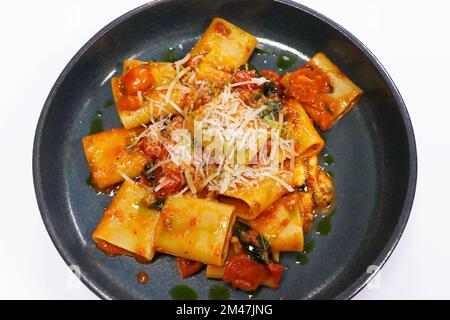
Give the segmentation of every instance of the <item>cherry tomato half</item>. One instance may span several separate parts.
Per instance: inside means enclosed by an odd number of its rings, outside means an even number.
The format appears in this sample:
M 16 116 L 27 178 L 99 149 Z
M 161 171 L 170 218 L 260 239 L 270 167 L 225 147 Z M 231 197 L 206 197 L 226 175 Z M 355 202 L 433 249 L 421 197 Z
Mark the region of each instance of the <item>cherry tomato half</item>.
M 126 73 L 123 77 L 122 82 L 126 95 L 134 95 L 139 91 L 143 91 L 151 86 L 154 82 L 154 78 L 149 68 L 145 66 L 140 66 L 133 68 Z

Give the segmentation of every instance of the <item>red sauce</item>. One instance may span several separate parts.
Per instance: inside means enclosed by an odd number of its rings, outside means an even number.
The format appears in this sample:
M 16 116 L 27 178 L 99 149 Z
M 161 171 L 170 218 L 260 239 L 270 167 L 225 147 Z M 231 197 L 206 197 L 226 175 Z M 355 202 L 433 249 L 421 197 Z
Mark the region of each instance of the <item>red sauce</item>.
M 254 261 L 246 255 L 239 255 L 234 257 L 226 263 L 224 273 L 223 280 L 231 283 L 233 287 L 241 289 L 247 291 L 253 291 L 257 289 L 271 274 L 269 270 L 265 265 L 258 263 Z
M 204 265 L 202 263 L 182 258 L 177 257 L 176 260 L 179 271 L 181 276 L 184 278 L 188 277 L 196 273 L 202 269 Z
M 125 96 L 121 98 L 118 104 L 118 109 L 121 111 L 133 111 L 138 110 L 141 106 L 141 101 L 138 97 L 137 95 L 133 95 L 129 96 Z
M 159 199 L 165 199 L 169 195 L 175 193 L 180 192 L 184 183 L 184 176 L 181 168 L 177 166 L 173 163 L 167 163 L 155 169 L 155 177 L 158 184 L 163 177 L 167 181 L 162 188 L 155 192 L 155 196 Z
M 135 111 L 142 107 L 142 100 L 137 96 L 137 92 L 140 91 L 142 96 L 143 97 L 147 96 L 154 82 L 154 78 L 150 70 L 147 66 L 139 66 L 131 69 L 122 77 L 113 82 L 112 91 L 113 89 L 114 96 L 117 102 L 118 111 Z
M 273 263 L 272 263 L 267 266 L 269 271 L 271 275 L 273 280 L 273 284 L 274 288 L 278 288 L 282 275 L 283 271 L 283 267 L 281 265 Z
M 245 70 L 239 70 L 235 72 L 233 76 L 232 83 L 237 83 L 249 81 L 250 79 L 255 78 L 257 77 L 255 71 Z M 261 86 L 257 84 L 247 84 L 245 85 L 239 86 L 239 88 L 242 88 L 247 90 L 252 91 L 258 90 Z
M 135 254 L 129 251 L 114 245 L 106 241 L 100 239 L 96 239 L 96 246 L 99 250 L 112 257 L 114 257 L 120 255 L 127 255 L 135 258 L 137 262 L 142 263 L 148 263 L 148 260 L 141 256 Z
M 308 105 L 304 105 L 304 107 L 309 116 L 314 120 L 321 130 L 325 131 L 330 129 L 333 124 L 335 119 L 334 115 L 335 105 L 340 103 L 338 100 L 334 100 L 330 98 L 329 101 L 326 101 L 325 96 L 322 105 L 326 107 L 322 110 L 318 110 L 316 107 L 312 107 Z
M 151 160 L 163 159 L 167 157 L 168 156 L 168 152 L 162 143 L 159 141 L 151 139 L 150 137 L 144 136 L 139 142 L 139 147 L 142 152 Z
M 231 30 L 227 27 L 221 22 L 217 22 L 215 26 L 215 30 L 219 33 L 224 36 L 227 36 L 231 34 Z
M 142 271 L 137 274 L 137 280 L 139 284 L 144 285 L 148 283 L 149 277 L 147 273 Z
M 99 250 L 103 252 L 112 257 L 123 254 L 128 254 L 128 251 L 111 244 L 103 240 L 98 240 L 100 239 L 96 240 L 96 245 Z
M 330 78 L 323 72 L 317 68 L 309 65 L 299 69 L 291 74 L 289 78 L 289 95 L 291 96 L 301 103 L 306 104 L 320 111 L 326 110 L 327 105 L 329 102 L 325 94 L 332 92 L 333 89 Z
M 189 225 L 192 226 L 196 226 L 197 224 L 197 220 L 195 217 L 193 218 L 189 221 Z

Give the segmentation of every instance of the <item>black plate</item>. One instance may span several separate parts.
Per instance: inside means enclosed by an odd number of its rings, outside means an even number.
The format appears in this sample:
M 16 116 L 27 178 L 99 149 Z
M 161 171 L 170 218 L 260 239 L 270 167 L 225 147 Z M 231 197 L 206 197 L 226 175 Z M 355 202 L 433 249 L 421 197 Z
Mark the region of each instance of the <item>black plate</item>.
M 41 214 L 52 240 L 66 262 L 81 269 L 83 282 L 102 298 L 169 299 L 169 289 L 178 284 L 187 284 L 197 291 L 200 299 L 207 299 L 209 287 L 220 282 L 205 279 L 204 272 L 185 280 L 179 278 L 173 258 L 161 255 L 151 265 L 140 265 L 128 257 L 109 258 L 97 250 L 91 236 L 111 198 L 97 195 L 86 183 L 89 171 L 82 149 L 81 138 L 89 133 L 90 123 L 104 103 L 112 98 L 109 79 L 120 72 L 121 61 L 131 57 L 145 60 L 162 58 L 167 48 L 177 46 L 177 53 L 180 57 L 189 51 L 213 18 L 217 16 L 227 19 L 255 35 L 272 51 L 287 50 L 299 56 L 293 70 L 317 52 L 323 51 L 352 79 L 366 92 L 357 107 L 326 134 L 326 152 L 334 156 L 335 164 L 329 168 L 334 174 L 337 193 L 337 212 L 331 217 L 332 230 L 328 236 L 318 235 L 315 228 L 306 238 L 316 240 L 315 250 L 308 255 L 309 263 L 305 265 L 296 265 L 296 254 L 283 254 L 282 264 L 291 267 L 285 273 L 279 290 L 263 289 L 256 298 L 271 299 L 282 297 L 290 299 L 332 298 L 347 299 L 355 295 L 384 263 L 397 244 L 407 222 L 414 197 L 417 168 L 416 149 L 413 131 L 407 111 L 400 95 L 392 81 L 377 59 L 355 37 L 338 25 L 321 15 L 300 5 L 285 1 L 209 1 L 161 1 L 140 7 L 115 20 L 92 38 L 71 60 L 56 82 L 44 106 L 36 132 L 33 157 L 34 184 Z M 114 108 L 106 108 L 103 115 L 104 129 L 119 127 L 120 123 Z M 255 55 L 251 61 L 259 68 L 275 68 L 276 57 L 271 55 Z M 137 284 L 136 273 L 143 270 L 149 273 L 151 281 L 145 286 Z M 231 289 L 232 299 L 247 299 L 247 293 Z

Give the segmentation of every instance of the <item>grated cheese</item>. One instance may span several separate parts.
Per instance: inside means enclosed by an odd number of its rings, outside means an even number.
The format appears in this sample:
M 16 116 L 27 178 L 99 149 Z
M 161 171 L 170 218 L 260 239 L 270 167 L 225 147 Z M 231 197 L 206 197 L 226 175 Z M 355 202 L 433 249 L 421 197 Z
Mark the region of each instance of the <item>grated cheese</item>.
M 130 178 L 123 172 L 119 169 L 116 170 L 119 175 L 126 181 L 133 184 L 136 182 Z
M 266 173 L 262 173 L 262 175 L 272 179 L 276 181 L 280 184 L 289 192 L 293 192 L 296 190 L 294 189 L 282 179 L 274 175 L 273 175 Z
M 188 186 L 193 194 L 195 195 L 197 192 L 197 190 L 192 179 L 191 174 L 189 169 L 188 168 L 184 170 L 184 172 Z
M 171 183 L 171 180 L 165 177 L 162 177 L 159 181 L 159 183 L 157 187 L 155 187 L 154 191 L 157 192 L 163 188 Z
M 269 82 L 271 81 L 263 77 L 259 77 L 261 78 L 253 78 L 247 81 L 239 82 L 231 84 L 231 87 L 236 87 L 249 84 L 253 84 L 262 85 L 267 82 Z
M 248 105 L 243 101 L 239 93 L 231 88 L 249 84 L 263 84 L 270 80 L 263 78 L 253 78 L 248 81 L 225 85 L 222 91 L 209 102 L 201 107 L 199 119 L 202 125 L 201 133 L 204 138 L 209 137 L 209 144 L 220 143 L 224 154 L 217 154 L 214 148 L 202 147 L 202 156 L 199 163 L 184 166 L 183 155 L 193 156 L 193 152 L 185 145 L 178 143 L 169 139 L 166 133 L 170 119 L 170 114 L 166 118 L 154 119 L 153 113 L 155 107 L 162 109 L 161 103 L 150 99 L 151 123 L 137 139 L 137 142 L 145 136 L 161 142 L 168 152 L 168 158 L 157 162 L 149 171 L 150 173 L 162 165 L 169 162 L 181 167 L 185 177 L 187 185 L 178 195 L 189 191 L 194 195 L 206 188 L 211 192 L 223 193 L 227 191 L 258 186 L 261 181 L 268 178 L 273 179 L 290 192 L 295 191 L 283 178 L 287 171 L 283 167 L 285 161 L 290 159 L 290 167 L 294 167 L 295 147 L 293 141 L 281 138 L 281 130 L 284 124 L 283 114 L 280 114 L 277 123 L 277 129 L 270 128 L 258 115 L 267 108 L 266 104 L 255 107 Z M 184 111 L 171 99 L 174 90 L 179 88 L 185 93 L 196 89 L 195 95 L 208 84 L 204 81 L 197 81 L 195 71 L 189 67 L 181 68 L 191 58 L 187 56 L 175 63 L 177 75 L 169 85 L 163 86 L 157 88 L 159 96 L 179 114 L 184 115 Z M 271 146 L 271 153 L 278 154 L 281 161 L 263 161 L 247 163 L 256 159 L 256 151 Z M 255 143 L 259 145 L 251 154 L 247 145 L 250 138 L 256 138 Z M 163 177 L 154 191 L 159 191 L 170 182 Z M 275 139 L 269 145 L 269 139 Z M 245 160 L 241 164 L 237 160 Z M 236 159 L 238 153 L 240 158 Z

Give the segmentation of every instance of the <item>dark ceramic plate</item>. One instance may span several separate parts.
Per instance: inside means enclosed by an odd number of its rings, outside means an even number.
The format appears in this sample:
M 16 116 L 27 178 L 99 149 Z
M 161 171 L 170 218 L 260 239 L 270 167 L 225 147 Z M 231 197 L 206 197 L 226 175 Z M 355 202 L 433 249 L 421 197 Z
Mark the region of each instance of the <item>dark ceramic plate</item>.
M 103 109 L 103 116 L 97 120 L 106 129 L 121 126 L 115 108 L 103 108 L 106 102 L 111 100 L 110 77 L 121 72 L 121 62 L 128 58 L 161 60 L 168 54 L 182 57 L 200 37 L 214 16 L 225 18 L 257 36 L 268 51 L 275 54 L 254 55 L 250 61 L 258 68 L 276 68 L 277 53 L 286 51 L 296 56 L 296 62 L 291 69 L 301 66 L 309 57 L 322 50 L 353 80 L 366 92 L 356 108 L 326 134 L 326 152 L 334 156 L 335 164 L 327 168 L 335 174 L 337 212 L 329 219 L 319 221 L 307 239 L 315 241 L 315 249 L 307 255 L 308 264 L 297 264 L 296 254 L 282 254 L 282 264 L 289 267 L 278 290 L 263 288 L 256 297 L 262 299 L 275 299 L 281 297 L 292 299 L 348 299 L 355 295 L 384 263 L 395 247 L 407 222 L 415 192 L 417 164 L 414 134 L 407 111 L 400 95 L 392 81 L 377 59 L 352 35 L 334 22 L 303 6 L 285 1 L 242 1 L 220 0 L 178 1 L 160 1 L 140 7 L 115 20 L 92 38 L 71 60 L 56 82 L 44 106 L 36 132 L 33 159 L 34 182 L 41 214 L 53 242 L 67 263 L 80 267 L 82 281 L 102 298 L 137 299 L 170 299 L 170 288 L 184 283 L 197 291 L 199 299 L 207 299 L 209 288 L 222 282 L 205 279 L 204 272 L 185 280 L 180 278 L 176 269 L 174 259 L 168 256 L 159 256 L 151 265 L 140 265 L 128 257 L 109 258 L 97 250 L 91 236 L 111 198 L 98 194 L 85 183 L 89 173 L 80 138 L 89 134 L 92 120 L 97 118 L 97 111 Z M 149 272 L 150 280 L 146 286 L 138 284 L 135 277 L 139 271 Z M 248 293 L 230 289 L 232 299 L 248 299 Z M 177 48 L 168 52 L 169 47 Z

